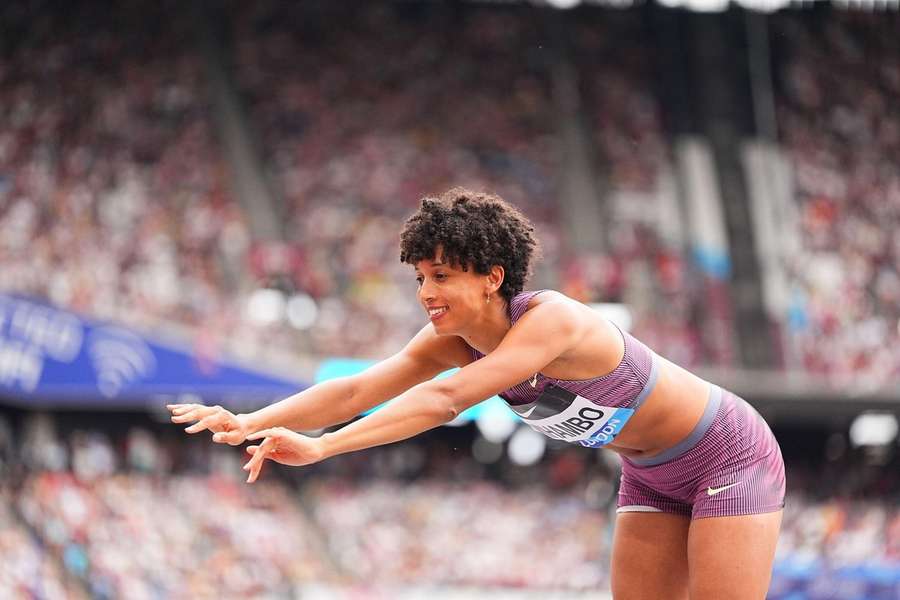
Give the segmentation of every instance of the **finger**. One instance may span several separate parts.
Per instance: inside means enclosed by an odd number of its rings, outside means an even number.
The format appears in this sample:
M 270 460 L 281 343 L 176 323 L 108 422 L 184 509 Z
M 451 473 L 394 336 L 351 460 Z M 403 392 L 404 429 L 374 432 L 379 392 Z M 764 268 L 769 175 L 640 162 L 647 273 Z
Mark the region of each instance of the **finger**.
M 178 404 L 176 405 L 167 405 L 167 407 L 172 413 L 177 415 L 182 414 L 186 412 L 200 408 L 203 408 L 203 405 L 193 404 Z
M 266 429 L 255 432 L 247 436 L 245 439 L 249 441 L 269 437 L 277 437 L 278 433 L 277 429 L 273 428 L 269 428 L 271 429 Z
M 261 461 L 256 465 L 255 465 L 249 469 L 249 474 L 247 479 L 247 483 L 252 483 L 256 481 L 261 471 L 263 462 Z M 264 456 L 265 452 L 260 452 L 255 456 Z
M 203 418 L 195 424 L 184 429 L 188 433 L 195 433 L 210 428 L 215 425 L 218 420 L 218 415 L 210 415 Z
M 258 478 L 261 472 L 262 466 L 260 465 L 261 466 L 257 469 L 251 472 L 247 479 L 246 483 L 254 483 Z
M 170 420 L 177 423 L 180 422 L 185 422 L 197 419 L 201 416 L 198 409 L 188 411 L 177 414 L 173 414 Z
M 248 471 L 251 469 L 254 464 L 254 460 L 262 455 L 260 451 L 261 446 L 249 446 L 246 451 L 252 456 L 242 467 L 243 470 Z
M 270 438 L 267 438 L 263 443 L 257 446 L 251 446 L 254 448 L 253 455 L 243 467 L 244 470 L 251 470 L 265 459 L 267 453 L 272 446 L 269 442 Z
M 212 437 L 213 441 L 219 443 L 226 443 L 230 445 L 237 445 L 241 443 L 243 439 L 239 431 L 233 430 L 235 431 L 222 431 L 214 433 Z
M 250 474 L 248 477 L 247 483 L 252 483 L 256 481 L 260 475 L 265 461 L 269 454 L 271 448 L 264 448 L 261 446 L 259 451 L 256 453 L 251 461 L 252 463 L 258 457 L 260 458 L 250 470 Z
M 216 409 L 209 407 L 199 407 L 191 410 L 171 417 L 172 421 L 177 423 L 190 421 L 200 419 L 216 412 Z
M 261 445 L 259 451 L 257 451 L 252 459 L 248 463 L 250 473 L 248 477 L 247 483 L 252 483 L 256 481 L 261 471 L 263 464 L 268 453 L 274 444 L 270 437 Z

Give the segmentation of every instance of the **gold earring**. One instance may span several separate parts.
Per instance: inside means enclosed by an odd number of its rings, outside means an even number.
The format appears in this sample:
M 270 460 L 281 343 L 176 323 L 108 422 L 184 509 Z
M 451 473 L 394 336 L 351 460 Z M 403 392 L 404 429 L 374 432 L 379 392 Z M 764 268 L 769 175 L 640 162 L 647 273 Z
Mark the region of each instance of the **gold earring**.
M 486 297 L 486 303 L 490 304 L 490 299 L 491 297 L 489 293 Z

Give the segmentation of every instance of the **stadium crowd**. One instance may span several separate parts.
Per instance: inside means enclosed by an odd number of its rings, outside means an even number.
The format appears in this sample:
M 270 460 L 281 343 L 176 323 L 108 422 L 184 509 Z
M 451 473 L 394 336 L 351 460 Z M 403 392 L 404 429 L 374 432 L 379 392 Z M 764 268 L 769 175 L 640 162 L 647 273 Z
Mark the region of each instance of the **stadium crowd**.
M 308 494 L 317 521 L 328 534 L 327 541 L 336 560 L 357 579 L 387 585 L 426 583 L 445 585 L 531 587 L 546 589 L 608 589 L 608 545 L 603 540 L 608 528 L 608 513 L 591 510 L 580 496 L 554 493 L 544 485 L 512 492 L 487 481 L 458 482 L 451 479 L 434 479 L 401 486 L 397 481 L 383 480 L 364 485 L 349 480 L 325 481 L 313 484 Z
M 4 453 L 3 508 L 0 517 L 0 548 L 9 549 L 0 568 L 0 591 L 18 590 L 37 598 L 61 598 L 60 590 L 70 590 L 70 597 L 136 597 L 213 597 L 223 586 L 236 595 L 293 597 L 305 587 L 326 583 L 351 589 L 401 589 L 405 586 L 426 585 L 488 589 L 607 590 L 611 532 L 610 493 L 592 491 L 609 473 L 591 461 L 597 453 L 554 451 L 535 467 L 516 469 L 507 464 L 490 476 L 468 453 L 450 451 L 459 444 L 439 437 L 339 457 L 308 469 L 269 469 L 260 482 L 248 487 L 242 481 L 238 449 L 213 446 L 205 440 L 174 438 L 140 426 L 108 432 L 60 429 L 46 415 L 29 418 L 17 443 Z M 900 590 L 900 489 L 895 471 L 867 466 L 861 459 L 847 457 L 831 463 L 788 462 L 791 491 L 788 497 L 771 598 L 789 598 L 791 593 L 812 593 L 828 580 L 840 590 L 829 599 L 890 598 Z M 856 474 L 846 478 L 821 478 L 829 472 Z
M 373 4 L 255 2 L 223 4 L 233 78 L 283 209 L 285 241 L 269 253 L 257 243 L 227 185 L 229 169 L 221 154 L 193 18 L 170 3 L 143 2 L 106 9 L 80 2 L 72 15 L 34 0 L 0 6 L 3 21 L 14 24 L 0 55 L 0 291 L 35 295 L 75 310 L 152 330 L 162 322 L 187 325 L 200 351 L 213 353 L 224 347 L 252 357 L 273 348 L 315 356 L 383 356 L 397 349 L 426 321 L 415 301 L 412 271 L 397 261 L 397 230 L 420 196 L 457 184 L 493 190 L 522 208 L 536 223 L 545 254 L 531 287 L 556 287 L 583 301 L 624 301 L 634 314 L 633 332 L 683 366 L 733 364 L 728 342 L 710 344 L 703 327 L 710 314 L 728 316 L 728 289 L 704 287 L 681 250 L 647 219 L 629 218 L 670 190 L 671 168 L 662 111 L 653 89 L 653 44 L 639 44 L 643 31 L 639 14 L 626 12 L 567 22 L 568 54 L 552 39 L 560 33 L 535 10 L 469 6 L 463 11 L 417 3 Z M 875 16 L 849 13 L 819 19 L 787 14 L 772 19 L 779 72 L 778 115 L 782 141 L 794 166 L 804 250 L 790 266 L 799 299 L 788 330 L 805 370 L 840 381 L 862 374 L 873 386 L 900 375 L 898 354 L 880 351 L 900 339 L 900 241 L 892 224 L 900 218 L 900 184 L 897 173 L 900 121 L 891 101 L 899 91 L 896 35 Z M 563 169 L 555 67 L 570 59 L 580 82 L 582 107 L 610 208 L 604 252 L 577 254 L 569 247 L 559 205 Z M 247 315 L 248 294 L 263 281 L 308 294 L 318 303 L 308 330 L 254 323 Z
M 699 303 L 708 307 L 714 304 L 697 278 L 691 276 L 691 267 L 678 240 L 669 239 L 660 202 L 677 202 L 675 188 L 672 184 L 672 159 L 663 122 L 663 108 L 654 87 L 657 46 L 634 42 L 646 36 L 645 25 L 639 13 L 626 11 L 607 13 L 584 13 L 566 23 L 570 27 L 569 52 L 579 80 L 583 115 L 591 136 L 595 170 L 605 181 L 603 234 L 607 241 L 602 252 L 570 253 L 563 269 L 563 289 L 573 297 L 586 302 L 624 302 L 631 310 L 634 318 L 633 333 L 663 355 L 683 365 L 728 364 L 729 354 L 717 352 L 701 339 L 703 322 L 695 311 Z
M 546 254 L 533 287 L 556 286 L 582 301 L 623 301 L 634 309 L 634 334 L 679 364 L 728 364 L 728 353 L 709 354 L 700 337 L 701 313 L 728 294 L 697 299 L 689 263 L 651 223 L 612 212 L 605 253 L 575 255 L 569 250 L 558 204 L 562 174 L 552 71 L 561 58 L 543 21 L 527 10 L 467 9 L 465 15 L 415 2 L 366 6 L 266 1 L 226 5 L 235 82 L 283 205 L 285 242 L 266 258 L 228 188 L 228 168 L 220 153 L 204 66 L 190 15 L 171 2 L 77 3 L 65 10 L 31 0 L 0 4 L 0 102 L 0 292 L 31 294 L 86 314 L 151 329 L 163 322 L 188 326 L 202 352 L 234 341 L 246 355 L 274 346 L 315 355 L 382 356 L 398 347 L 424 322 L 410 269 L 397 262 L 398 227 L 420 196 L 458 184 L 497 191 L 535 220 Z M 168 438 L 142 428 L 111 435 L 90 429 L 61 434 L 43 417 L 16 432 L 0 417 L 0 596 L 31 598 L 194 597 L 214 596 L 223 584 L 234 596 L 293 597 L 298 586 L 323 582 L 374 587 L 434 583 L 451 586 L 601 589 L 607 585 L 610 515 L 595 496 L 611 497 L 611 484 L 582 453 L 552 456 L 517 480 L 496 477 L 496 471 L 449 451 L 410 445 L 347 456 L 308 470 L 271 470 L 252 488 L 242 484 L 239 450 Z M 780 138 L 794 168 L 803 250 L 789 266 L 800 298 L 789 325 L 805 370 L 840 381 L 860 375 L 874 387 L 900 375 L 900 275 L 900 112 L 900 38 L 876 16 L 849 12 L 821 19 L 786 14 L 772 18 Z M 895 458 L 878 480 L 859 480 L 866 470 L 851 462 L 808 470 L 789 463 L 790 488 L 771 598 L 896 598 L 900 590 L 900 516 Z M 640 39 L 637 15 L 620 13 L 615 28 L 598 19 L 572 27 L 570 41 L 597 162 L 614 202 L 651 202 L 661 191 L 669 159 L 661 113 L 652 89 L 652 47 L 620 49 Z M 307 331 L 253 324 L 244 313 L 248 293 L 257 283 L 280 276 L 318 302 L 318 317 Z M 821 480 L 840 481 L 845 486 L 822 490 Z
M 0 264 L 0 291 L 32 295 L 94 317 L 122 322 L 150 330 L 166 322 L 210 335 L 218 330 L 239 333 L 244 322 L 240 300 L 251 285 L 245 265 L 251 239 L 244 216 L 228 192 L 224 165 L 217 147 L 203 60 L 194 43 L 191 23 L 170 3 L 144 2 L 107 6 L 86 2 L 50 11 L 42 2 L 15 2 L 0 6 L 0 19 L 9 24 L 0 61 Z
M 407 269 L 396 264 L 397 224 L 414 209 L 417 197 L 462 182 L 468 187 L 493 190 L 523 209 L 536 223 L 545 251 L 533 287 L 557 286 L 583 301 L 629 301 L 639 333 L 650 335 L 660 351 L 687 365 L 703 360 L 690 311 L 693 300 L 681 252 L 631 206 L 605 228 L 613 234 L 603 255 L 575 253 L 567 242 L 558 207 L 563 153 L 552 71 L 563 57 L 558 45 L 551 42 L 552 29 L 534 11 L 467 8 L 463 17 L 438 8 L 378 5 L 362 10 L 263 2 L 247 7 L 235 23 L 237 76 L 290 216 L 286 227 L 295 245 L 295 283 L 333 309 L 311 331 L 316 347 L 329 353 L 380 356 L 400 346 L 421 324 Z M 572 53 L 581 79 L 598 157 L 597 169 L 607 174 L 610 203 L 654 205 L 668 161 L 659 105 L 651 91 L 652 51 L 633 44 L 640 20 L 636 14 L 621 13 L 613 24 L 600 17 L 572 28 Z M 628 62 L 602 60 L 615 52 L 632 57 Z M 345 26 L 331 30 L 321 24 L 338 19 Z
M 295 597 L 294 585 L 310 581 L 325 582 L 334 579 L 335 571 L 317 545 L 319 536 L 286 486 L 269 481 L 252 488 L 241 483 L 238 451 L 195 453 L 182 443 L 176 454 L 146 429 L 134 428 L 114 441 L 103 432 L 76 430 L 62 442 L 49 420 L 39 416 L 30 421 L 23 439 L 24 451 L 4 478 L 5 485 L 17 480 L 15 492 L 7 487 L 8 506 L 15 511 L 19 519 L 6 518 L 8 537 L 38 541 L 18 550 L 21 559 L 5 565 L 22 586 L 36 585 L 33 571 L 24 570 L 40 556 L 45 561 L 36 565 L 48 573 L 47 588 L 35 597 L 64 597 L 53 593 L 60 586 L 88 592 L 92 598 L 173 598 L 218 597 L 224 585 L 232 595 L 243 597 Z M 188 456 L 186 474 L 174 474 L 172 467 L 180 456 Z M 69 578 L 59 577 L 60 565 Z M 205 468 L 191 471 L 200 463 Z
M 139 473 L 102 475 L 86 482 L 67 472 L 41 472 L 30 475 L 19 495 L 19 509 L 26 522 L 59 557 L 70 572 L 83 580 L 93 598 L 169 598 L 218 597 L 223 588 L 236 596 L 292 597 L 295 582 L 327 580 L 333 571 L 313 545 L 317 539 L 297 504 L 284 487 L 267 483 L 253 490 L 233 478 L 210 476 L 171 476 L 162 479 Z
M 2 59 L 3 118 L 9 124 L 0 137 L 1 290 L 36 295 L 81 312 L 150 329 L 163 321 L 191 326 L 200 344 L 210 348 L 240 337 L 245 355 L 272 345 L 318 355 L 381 356 L 399 347 L 425 321 L 414 301 L 414 284 L 408 268 L 397 262 L 397 232 L 420 196 L 462 182 L 469 187 L 494 190 L 520 207 L 536 222 L 545 251 L 537 282 L 552 283 L 564 262 L 577 263 L 562 244 L 558 211 L 560 151 L 549 74 L 556 57 L 538 18 L 527 11 L 480 11 L 459 22 L 437 10 L 422 16 L 382 5 L 358 9 L 263 2 L 233 7 L 235 77 L 285 205 L 286 260 L 265 260 L 227 186 L 226 168 L 218 148 L 201 54 L 191 41 L 191 20 L 166 5 L 141 4 L 108 12 L 82 5 L 76 18 L 28 4 L 4 7 L 4 18 L 24 24 Z M 250 283 L 267 280 L 287 269 L 291 287 L 312 295 L 320 308 L 314 325 L 301 335 L 252 324 L 244 312 Z M 602 101 L 623 115 L 646 74 L 633 78 L 620 73 L 624 88 Z M 624 165 L 618 178 L 646 189 L 653 173 Z M 603 124 L 606 139 L 626 139 L 640 123 Z M 561 284 L 583 299 L 617 295 L 617 290 L 581 291 L 576 282 Z M 338 17 L 347 25 L 339 30 L 321 26 Z M 659 124 L 646 117 L 652 144 Z M 620 147 L 610 160 L 627 160 Z M 624 272 L 639 270 L 623 258 Z M 488 59 L 496 67 L 489 73 L 481 65 Z M 626 273 L 618 279 L 627 285 L 634 279 Z M 84 22 L 92 23 L 92 35 L 85 35 Z
M 4 597 L 54 599 L 69 598 L 77 600 L 89 597 L 72 577 L 68 575 L 57 558 L 47 551 L 43 543 L 32 535 L 28 528 L 15 517 L 11 508 L 14 504 L 15 492 L 8 488 L 8 482 L 4 481 L 0 486 L 0 553 L 4 557 L 0 564 L 0 590 Z
M 240 5 L 234 24 L 236 77 L 286 209 L 285 233 L 296 255 L 293 283 L 328 309 L 310 331 L 314 348 L 323 354 L 382 356 L 401 347 L 426 321 L 415 301 L 413 271 L 398 262 L 399 228 L 424 193 L 438 193 L 454 185 L 493 190 L 522 208 L 536 223 L 543 241 L 552 248 L 558 234 L 556 140 L 548 77 L 551 49 L 541 46 L 540 22 L 527 11 L 477 11 L 475 18 L 456 20 L 443 9 L 388 4 L 350 5 L 315 5 L 267 1 Z
M 900 174 L 900 111 L 896 110 L 900 89 L 900 39 L 896 34 L 897 17 L 859 11 L 841 11 L 824 19 L 806 15 L 784 15 L 772 20 L 779 73 L 778 116 L 781 140 L 793 166 L 802 250 L 788 266 L 798 285 L 798 306 L 791 324 L 804 370 L 843 383 L 854 377 L 876 388 L 900 376 L 900 353 L 889 351 L 900 343 Z

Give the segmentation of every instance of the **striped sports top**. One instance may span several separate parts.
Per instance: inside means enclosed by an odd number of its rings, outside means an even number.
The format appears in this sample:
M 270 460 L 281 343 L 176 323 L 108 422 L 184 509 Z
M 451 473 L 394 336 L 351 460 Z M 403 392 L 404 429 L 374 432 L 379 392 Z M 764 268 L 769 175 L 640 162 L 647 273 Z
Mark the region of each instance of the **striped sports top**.
M 565 380 L 546 377 L 540 373 L 498 394 L 531 427 L 549 437 L 590 447 L 600 447 L 611 441 L 654 389 L 658 373 L 658 358 L 648 347 L 617 326 L 624 340 L 624 355 L 618 366 L 608 374 L 584 380 Z M 510 319 L 513 324 L 524 314 L 531 299 L 544 290 L 521 292 L 510 301 L 508 308 Z M 471 347 L 474 360 L 482 358 L 483 354 Z

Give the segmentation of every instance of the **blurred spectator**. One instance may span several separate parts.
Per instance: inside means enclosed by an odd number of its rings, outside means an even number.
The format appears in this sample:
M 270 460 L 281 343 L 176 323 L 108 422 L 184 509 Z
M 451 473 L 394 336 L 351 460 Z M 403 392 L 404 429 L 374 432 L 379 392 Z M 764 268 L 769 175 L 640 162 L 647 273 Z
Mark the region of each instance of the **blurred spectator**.
M 47 552 L 42 543 L 34 538 L 27 528 L 20 523 L 11 510 L 15 494 L 4 483 L 0 483 L 0 555 L 4 556 L 0 564 L 0 593 L 6 598 L 34 598 L 50 600 L 63 599 L 76 600 L 89 597 L 76 581 L 66 575 L 52 555 Z
M 286 232 L 297 252 L 292 282 L 320 302 L 319 319 L 310 332 L 310 347 L 320 354 L 381 356 L 396 350 L 427 322 L 416 302 L 412 269 L 398 262 L 399 228 L 424 194 L 437 194 L 454 185 L 494 191 L 524 210 L 536 223 L 542 237 L 557 237 L 558 151 L 548 77 L 553 58 L 540 20 L 532 11 L 467 9 L 459 16 L 436 6 L 332 3 L 325 5 L 266 1 L 235 5 L 234 26 L 237 78 L 287 210 Z
M 501 586 L 566 589 L 602 589 L 608 586 L 608 547 L 601 542 L 608 515 L 587 508 L 582 500 L 567 494 L 555 495 L 543 489 L 505 491 L 491 483 L 465 483 L 435 480 L 403 486 L 402 493 L 395 482 L 385 481 L 363 486 L 344 481 L 324 482 L 314 485 L 311 492 L 316 518 L 329 536 L 329 545 L 341 565 L 360 580 L 389 584 L 430 583 L 453 585 Z
M 618 302 L 627 304 L 633 319 L 633 333 L 661 354 L 681 365 L 728 364 L 729 355 L 715 352 L 701 344 L 702 321 L 697 320 L 696 307 L 710 302 L 692 276 L 692 268 L 677 240 L 667 239 L 660 217 L 659 202 L 676 203 L 669 146 L 662 120 L 662 107 L 655 91 L 655 43 L 647 43 L 643 16 L 637 11 L 584 11 L 568 21 L 570 53 L 580 82 L 581 102 L 595 152 L 595 168 L 604 182 L 604 250 L 602 254 L 579 253 L 568 256 L 563 269 L 563 291 L 584 302 Z
M 4 10 L 23 25 L 0 69 L 10 127 L 0 135 L 0 251 L 0 289 L 36 294 L 92 315 L 150 327 L 163 320 L 191 326 L 197 333 L 197 352 L 212 356 L 223 345 L 251 357 L 271 347 L 322 355 L 382 356 L 396 350 L 427 321 L 415 301 L 411 270 L 397 261 L 398 228 L 422 196 L 459 184 L 494 191 L 523 209 L 536 224 L 546 251 L 542 273 L 562 273 L 566 251 L 559 223 L 560 140 L 549 75 L 558 57 L 547 25 L 537 11 L 471 7 L 460 13 L 425 6 L 285 3 L 267 1 L 226 7 L 233 28 L 236 79 L 285 206 L 287 245 L 252 244 L 241 213 L 227 193 L 224 165 L 215 145 L 202 61 L 191 43 L 191 21 L 171 4 L 141 3 L 108 11 L 80 4 L 78 19 L 35 3 Z M 611 53 L 615 28 L 598 19 L 575 30 L 578 66 L 586 73 L 584 93 L 600 156 L 599 168 L 608 173 L 614 194 L 653 195 L 667 160 L 646 51 L 627 52 L 629 62 L 609 61 L 597 72 L 595 57 Z M 618 223 L 609 256 L 621 273 L 619 290 L 633 299 L 645 295 L 642 273 L 670 299 L 684 288 L 680 256 L 659 243 L 654 230 L 632 231 L 639 223 Z M 293 332 L 281 322 L 268 327 L 248 321 L 243 308 L 253 281 L 283 277 L 276 287 L 309 294 L 318 304 L 315 321 L 305 333 Z M 693 363 L 698 352 L 686 333 L 688 314 L 652 306 L 638 307 L 639 327 L 656 332 L 663 353 Z M 563 286 L 582 299 L 601 300 L 619 295 L 593 279 L 581 286 L 568 279 Z M 626 31 L 634 31 L 635 16 L 622 16 Z M 652 321 L 652 314 L 666 314 L 666 324 Z M 657 241 L 652 245 L 628 242 L 648 237 Z
M 19 507 L 25 519 L 61 558 L 70 572 L 84 579 L 94 597 L 106 598 L 121 597 L 126 591 L 129 597 L 213 597 L 227 589 L 230 596 L 293 597 L 292 586 L 311 581 L 323 582 L 334 578 L 333 571 L 317 548 L 315 536 L 293 497 L 279 484 L 267 482 L 253 489 L 232 478 L 192 476 L 157 479 L 138 474 L 107 475 L 85 483 L 66 473 L 35 473 L 29 478 L 19 496 Z
M 802 368 L 840 384 L 855 380 L 877 387 L 900 376 L 900 354 L 893 350 L 900 341 L 900 233 L 900 112 L 896 109 L 900 90 L 900 43 L 895 16 L 859 11 L 830 11 L 826 14 L 780 15 L 772 21 L 779 74 L 778 115 L 782 141 L 793 164 L 803 250 L 788 267 L 795 278 L 803 315 L 794 331 Z
M 0 20 L 13 25 L 8 50 L 0 56 L 0 230 L 0 290 L 37 295 L 77 311 L 151 328 L 165 321 L 199 327 L 226 328 L 241 315 L 236 299 L 241 288 L 241 263 L 249 238 L 241 212 L 226 192 L 224 167 L 214 142 L 202 61 L 194 46 L 191 24 L 181 8 L 168 1 L 107 4 L 84 2 L 54 8 L 41 1 L 6 3 L 0 9 Z
M 57 441 L 81 466 L 81 471 L 48 471 L 37 465 L 26 470 L 23 485 L 0 484 L 0 548 L 16 546 L 0 569 L 0 594 L 37 585 L 42 572 L 48 586 L 89 590 L 94 598 L 131 597 L 189 597 L 222 595 L 292 597 L 306 586 L 322 584 L 392 590 L 419 585 L 477 589 L 528 588 L 590 592 L 608 589 L 614 488 L 599 453 L 552 450 L 540 464 L 527 468 L 506 464 L 488 471 L 455 443 L 438 436 L 342 456 L 305 469 L 270 468 L 263 480 L 249 487 L 242 482 L 238 449 L 218 446 L 175 473 L 168 466 L 173 456 L 197 455 L 195 439 L 180 436 L 165 443 L 151 429 L 128 430 L 112 428 L 109 433 L 87 430 Z M 880 597 L 900 582 L 900 484 L 895 458 L 880 466 L 867 463 L 863 454 L 850 453 L 834 460 L 788 461 L 789 489 L 771 597 L 780 598 L 808 591 L 835 577 L 854 582 L 847 590 L 861 588 L 869 597 L 840 592 L 834 598 Z M 135 438 L 159 458 L 158 469 L 149 475 L 142 466 L 128 466 Z M 47 431 L 54 431 L 52 416 L 45 417 Z
M 397 261 L 397 232 L 420 197 L 458 184 L 492 190 L 523 209 L 535 223 L 546 249 L 542 273 L 557 273 L 560 288 L 582 301 L 625 301 L 634 313 L 634 333 L 680 365 L 730 365 L 734 356 L 726 335 L 704 322 L 730 318 L 726 289 L 698 281 L 689 261 L 653 218 L 656 204 L 675 194 L 668 145 L 654 84 L 653 54 L 639 12 L 593 11 L 550 25 L 543 12 L 525 7 L 466 6 L 457 10 L 426 3 L 227 3 L 222 6 L 237 87 L 282 203 L 285 241 L 272 244 L 252 240 L 244 217 L 228 190 L 225 164 L 217 148 L 209 93 L 192 17 L 174 3 L 77 4 L 65 9 L 30 0 L 0 6 L 0 19 L 10 24 L 0 61 L 0 290 L 34 294 L 70 308 L 146 328 L 165 323 L 189 326 L 198 355 L 211 358 L 223 347 L 253 358 L 273 349 L 322 355 L 383 356 L 398 349 L 427 320 L 415 303 L 412 270 Z M 882 350 L 900 340 L 900 238 L 891 225 L 900 219 L 900 119 L 892 101 L 900 91 L 897 38 L 890 17 L 833 11 L 827 14 L 779 15 L 773 18 L 781 139 L 794 164 L 804 249 L 788 266 L 798 286 L 792 332 L 800 367 L 840 382 L 859 376 L 875 387 L 900 375 L 900 355 Z M 551 77 L 563 56 L 552 29 L 561 23 L 568 29 L 568 54 L 580 82 L 581 103 L 604 182 L 606 245 L 602 254 L 576 254 L 568 247 L 558 211 L 562 172 L 557 102 Z M 309 295 L 316 303 L 308 329 L 258 324 L 245 311 L 249 294 L 260 282 Z M 557 284 L 537 278 L 530 287 Z

